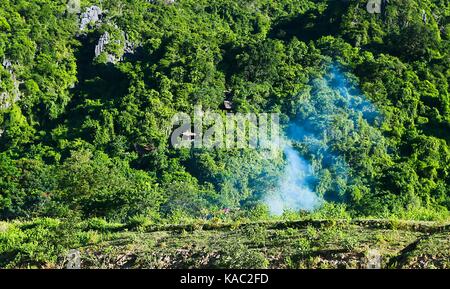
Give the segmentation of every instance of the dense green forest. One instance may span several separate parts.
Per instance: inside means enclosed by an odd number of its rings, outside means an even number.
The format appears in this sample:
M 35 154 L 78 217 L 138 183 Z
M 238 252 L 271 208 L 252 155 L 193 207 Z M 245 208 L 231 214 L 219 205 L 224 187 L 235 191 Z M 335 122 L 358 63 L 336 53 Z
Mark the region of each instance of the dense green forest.
M 277 0 L 158 0 L 82 1 L 79 12 L 75 1 L 51 0 L 0 0 L 0 206 L 0 220 L 30 220 L 36 218 L 97 218 L 119 222 L 145 218 L 154 223 L 219 216 L 222 209 L 230 207 L 233 217 L 263 219 L 270 215 L 264 196 L 274 185 L 284 165 L 284 159 L 267 159 L 252 149 L 173 149 L 169 143 L 171 118 L 177 111 L 192 112 L 195 105 L 224 114 L 223 100 L 232 101 L 234 112 L 280 113 L 286 135 L 293 123 L 310 132 L 295 142 L 295 149 L 313 168 L 312 190 L 324 201 L 315 213 L 327 217 L 370 217 L 432 220 L 448 218 L 450 206 L 450 137 L 450 105 L 449 90 L 450 68 L 450 2 L 446 0 L 385 0 L 380 14 L 369 14 L 364 0 Z

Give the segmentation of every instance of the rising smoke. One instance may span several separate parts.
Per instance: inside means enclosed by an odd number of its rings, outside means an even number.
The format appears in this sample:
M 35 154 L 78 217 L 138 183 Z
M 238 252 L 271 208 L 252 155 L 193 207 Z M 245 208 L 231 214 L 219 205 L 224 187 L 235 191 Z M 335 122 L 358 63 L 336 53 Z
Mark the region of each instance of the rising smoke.
M 345 160 L 345 152 L 339 150 L 340 144 L 360 135 L 362 124 L 372 128 L 371 133 L 374 143 L 379 142 L 383 139 L 379 131 L 372 127 L 379 123 L 380 115 L 376 108 L 345 75 L 338 66 L 331 66 L 324 78 L 314 80 L 308 90 L 302 93 L 305 97 L 303 103 L 296 104 L 294 120 L 287 126 L 286 133 L 282 148 L 285 156 L 285 167 L 283 173 L 279 178 L 276 188 L 266 195 L 265 200 L 272 214 L 280 215 L 285 211 L 311 211 L 323 205 L 325 192 L 317 192 L 317 187 L 325 170 L 332 175 L 333 180 L 326 188 L 328 197 L 335 195 L 342 195 L 346 185 L 352 180 L 349 176 L 350 167 Z
M 319 206 L 322 202 L 321 198 L 319 198 L 311 188 L 311 187 L 307 180 L 313 176 L 313 172 L 311 167 L 290 144 L 285 144 L 284 153 L 286 157 L 286 165 L 283 174 L 280 178 L 278 186 L 274 192 L 266 197 L 266 201 L 272 214 L 277 215 L 281 215 L 285 210 L 297 211 L 302 210 L 309 211 Z

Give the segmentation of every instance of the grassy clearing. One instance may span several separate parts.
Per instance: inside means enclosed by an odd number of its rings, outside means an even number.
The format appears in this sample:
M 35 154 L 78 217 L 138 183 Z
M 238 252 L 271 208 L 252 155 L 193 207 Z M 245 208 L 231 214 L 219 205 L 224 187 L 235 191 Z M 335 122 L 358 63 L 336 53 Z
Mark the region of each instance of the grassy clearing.
M 375 249 L 381 256 L 381 266 L 385 268 L 449 268 L 450 250 L 449 226 L 443 223 L 382 220 L 310 220 L 288 221 L 236 222 L 202 222 L 179 225 L 155 226 L 144 222 L 129 224 L 109 223 L 99 219 L 80 222 L 64 222 L 52 219 L 41 219 L 31 222 L 0 223 L 0 268 L 64 268 L 67 261 L 65 257 L 69 249 L 77 249 L 81 252 L 82 268 L 365 268 L 367 264 L 367 253 Z

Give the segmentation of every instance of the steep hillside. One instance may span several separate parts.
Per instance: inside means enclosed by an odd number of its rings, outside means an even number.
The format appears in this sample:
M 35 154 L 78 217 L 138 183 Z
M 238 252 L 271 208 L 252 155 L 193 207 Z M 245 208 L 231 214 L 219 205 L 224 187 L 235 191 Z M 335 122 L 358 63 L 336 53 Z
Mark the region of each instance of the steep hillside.
M 60 224 L 100 222 L 126 224 L 144 220 L 156 225 L 218 220 L 240 222 L 321 216 L 325 220 L 367 218 L 424 221 L 448 221 L 450 217 L 450 102 L 449 89 L 450 67 L 450 3 L 445 0 L 386 0 L 377 13 L 367 8 L 367 0 L 174 0 L 107 0 L 99 1 L 31 0 L 0 0 L 0 218 L 7 226 L 18 223 L 46 224 L 34 234 L 28 235 L 15 226 L 0 232 L 0 266 L 15 264 L 59 264 L 56 259 L 69 247 L 83 247 L 92 258 L 85 266 L 129 266 L 109 261 L 119 257 L 104 252 L 112 241 L 132 249 L 115 248 L 133 266 L 185 267 L 190 266 L 235 266 L 226 258 L 216 258 L 229 245 L 221 242 L 227 237 L 239 239 L 236 249 L 222 254 L 254 252 L 240 266 L 299 267 L 338 266 L 360 267 L 364 251 L 373 246 L 382 251 L 392 266 L 419 267 L 448 267 L 448 254 L 442 259 L 438 253 L 448 249 L 448 234 L 438 233 L 428 236 L 414 231 L 371 229 L 350 225 L 341 230 L 309 228 L 278 230 L 260 226 L 221 231 L 117 233 L 116 239 L 103 242 L 103 236 L 84 232 L 74 241 L 59 239 Z M 180 112 L 191 117 L 199 106 L 209 115 L 222 119 L 231 113 L 277 114 L 281 125 L 282 141 L 276 154 L 270 155 L 253 148 L 203 147 L 178 148 L 170 141 L 174 127 L 173 116 Z M 140 253 L 155 246 L 169 259 Z M 30 241 L 39 240 L 48 251 L 43 252 Z M 198 139 L 199 133 L 188 130 L 182 134 Z M 246 229 L 254 231 L 259 240 L 250 240 Z M 211 251 L 200 254 L 206 239 Z M 94 247 L 89 248 L 90 238 L 100 238 Z M 61 246 L 52 244 L 52 237 L 61 240 Z M 192 265 L 183 259 L 195 255 Z

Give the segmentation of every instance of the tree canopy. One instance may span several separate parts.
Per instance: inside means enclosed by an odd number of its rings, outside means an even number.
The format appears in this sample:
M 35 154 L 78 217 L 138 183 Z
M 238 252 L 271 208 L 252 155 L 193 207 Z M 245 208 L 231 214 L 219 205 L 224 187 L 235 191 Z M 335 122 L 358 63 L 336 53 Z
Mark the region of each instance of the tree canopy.
M 137 216 L 147 216 L 158 219 L 181 215 L 200 217 L 224 208 L 239 208 L 248 215 L 262 208 L 265 193 L 274 187 L 284 159 L 269 160 L 252 150 L 173 149 L 169 142 L 171 117 L 180 110 L 191 114 L 195 105 L 224 114 L 223 100 L 231 100 L 235 112 L 280 113 L 286 134 L 293 123 L 305 130 L 305 136 L 296 142 L 296 150 L 312 164 L 315 177 L 311 182 L 315 192 L 330 203 L 343 204 L 353 216 L 393 216 L 424 219 L 447 216 L 450 208 L 450 103 L 449 90 L 450 68 L 450 4 L 444 0 L 391 0 L 379 14 L 367 13 L 366 1 L 286 0 L 187 0 L 165 1 L 125 0 L 81 1 L 81 11 L 70 11 L 65 0 L 0 0 L 0 201 L 0 219 L 43 217 L 65 217 L 74 212 L 83 217 L 102 217 L 113 220 L 125 220 Z M 102 12 L 98 20 L 91 19 L 86 28 L 80 29 L 81 13 L 95 4 Z M 105 34 L 108 40 L 100 46 L 99 40 Z

